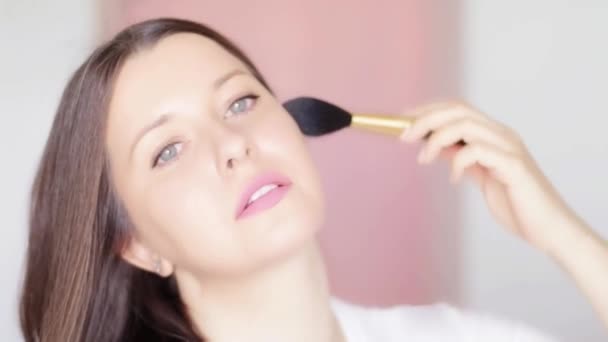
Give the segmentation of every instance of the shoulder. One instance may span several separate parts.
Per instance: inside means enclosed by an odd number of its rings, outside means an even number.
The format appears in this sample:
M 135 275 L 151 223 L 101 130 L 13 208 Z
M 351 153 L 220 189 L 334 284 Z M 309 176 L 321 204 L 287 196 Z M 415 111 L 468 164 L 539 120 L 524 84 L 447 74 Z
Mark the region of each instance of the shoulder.
M 364 307 L 352 304 L 335 298 L 332 303 L 335 313 L 349 342 L 386 341 L 423 341 L 427 342 L 452 341 L 485 341 L 508 342 L 543 342 L 556 341 L 522 324 L 504 320 L 491 316 L 463 311 L 445 303 L 419 306 L 395 306 L 383 308 L 377 307 Z

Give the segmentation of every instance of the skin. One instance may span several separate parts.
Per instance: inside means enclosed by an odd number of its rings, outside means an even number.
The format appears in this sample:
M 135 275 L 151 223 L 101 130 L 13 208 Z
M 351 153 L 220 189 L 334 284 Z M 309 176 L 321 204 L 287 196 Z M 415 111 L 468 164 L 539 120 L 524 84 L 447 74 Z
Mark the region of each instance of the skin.
M 106 142 L 115 187 L 135 226 L 132 238 L 122 257 L 135 266 L 164 277 L 175 275 L 184 301 L 195 324 L 212 341 L 345 341 L 331 309 L 326 274 L 315 237 L 324 218 L 324 200 L 318 176 L 298 127 L 276 99 L 254 79 L 243 64 L 212 41 L 193 34 L 177 34 L 164 39 L 153 47 L 130 58 L 119 73 L 110 106 Z M 608 299 L 601 289 L 608 288 L 608 254 L 606 246 L 564 203 L 537 166 L 515 133 L 466 104 L 447 102 L 428 105 L 407 114 L 417 116 L 416 123 L 401 137 L 404 143 L 418 143 L 430 130 L 435 132 L 424 145 L 419 158 L 421 163 L 430 163 L 442 154 L 452 162 L 454 181 L 466 174 L 471 176 L 484 194 L 487 204 L 497 221 L 559 262 L 573 277 L 598 311 L 604 322 L 608 322 Z M 275 207 L 243 220 L 235 219 L 236 206 L 245 187 L 256 176 L 265 171 L 281 172 L 294 183 L 285 198 Z M 142 136 L 142 130 L 160 118 L 162 123 Z M 465 148 L 450 147 L 460 139 L 468 142 Z M 214 84 L 227 75 L 232 75 L 215 89 Z M 259 97 L 237 101 L 249 93 Z
M 130 58 L 119 73 L 110 105 L 106 140 L 114 184 L 135 226 L 133 238 L 123 254 L 124 259 L 136 266 L 163 276 L 175 275 L 183 298 L 196 325 L 212 341 L 341 341 L 340 331 L 331 310 L 324 268 L 314 236 L 323 222 L 324 204 L 319 179 L 297 125 L 276 99 L 253 77 L 244 64 L 209 39 L 193 34 L 177 34 L 161 40 L 157 45 Z M 243 192 L 252 179 L 267 171 L 278 172 L 289 178 L 292 184 L 286 196 L 272 209 L 237 221 L 235 213 Z M 142 130 L 167 114 L 171 116 L 142 136 Z M 240 100 L 249 93 L 258 97 Z
M 432 163 L 441 155 L 450 161 L 452 173 L 451 178 L 455 184 L 466 174 L 471 177 L 484 196 L 487 205 L 497 222 L 555 260 L 573 279 L 588 299 L 607 328 L 608 326 L 608 244 L 585 223 L 563 200 L 533 159 L 519 136 L 511 129 L 493 120 L 468 104 L 457 102 L 438 102 L 418 108 L 408 115 L 416 117 L 415 124 L 401 136 L 401 140 L 410 143 L 421 142 L 426 135 L 432 132 L 419 154 L 418 161 L 422 164 Z M 455 147 L 460 140 L 468 143 L 463 147 Z

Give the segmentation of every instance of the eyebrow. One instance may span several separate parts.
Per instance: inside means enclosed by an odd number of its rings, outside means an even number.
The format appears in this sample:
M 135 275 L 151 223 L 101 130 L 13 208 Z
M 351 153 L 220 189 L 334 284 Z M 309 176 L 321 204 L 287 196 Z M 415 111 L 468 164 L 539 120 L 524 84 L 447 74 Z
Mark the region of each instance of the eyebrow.
M 248 75 L 250 74 L 241 69 L 236 69 L 232 71 L 225 74 L 225 75 L 220 77 L 213 82 L 213 89 L 216 90 L 220 88 L 225 82 L 236 76 L 241 75 Z
M 168 122 L 173 117 L 173 113 L 166 113 L 161 115 L 151 123 L 145 126 L 136 136 L 130 150 L 129 159 L 131 159 L 135 149 L 137 145 L 143 137 L 148 133 L 154 129 L 159 127 Z M 225 83 L 232 78 L 239 75 L 248 75 L 248 73 L 241 69 L 235 69 L 225 74 L 217 79 L 213 82 L 212 87 L 214 91 L 218 89 Z

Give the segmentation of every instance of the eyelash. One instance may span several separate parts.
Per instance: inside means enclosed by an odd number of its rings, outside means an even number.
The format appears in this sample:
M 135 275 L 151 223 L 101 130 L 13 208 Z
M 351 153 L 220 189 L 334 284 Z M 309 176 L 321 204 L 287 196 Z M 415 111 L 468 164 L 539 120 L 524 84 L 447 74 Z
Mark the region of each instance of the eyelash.
M 251 93 L 244 96 L 242 96 L 231 102 L 228 108 L 227 112 L 230 112 L 233 106 L 240 101 L 249 99 L 253 101 L 253 103 L 245 109 L 245 111 L 241 113 L 234 113 L 231 115 L 239 115 L 244 114 L 250 111 L 256 104 L 259 97 L 258 95 Z
M 181 142 L 175 142 L 164 146 L 159 153 L 156 154 L 154 159 L 153 160 L 152 164 L 152 168 L 161 167 L 162 167 L 178 158 L 180 153 L 183 148 L 183 143 Z M 168 149 L 177 145 L 182 145 L 180 149 L 176 152 L 174 157 L 170 160 L 163 163 L 164 164 L 159 164 L 162 154 Z
M 152 168 L 161 167 L 167 164 L 172 162 L 179 157 L 183 145 L 171 160 L 167 161 L 163 164 L 159 166 L 159 161 L 163 153 L 168 149 L 179 144 L 184 145 L 180 142 L 175 142 L 165 145 L 157 154 L 156 153 L 152 163 Z M 245 111 L 241 113 L 234 113 L 231 115 L 241 115 L 247 113 L 254 107 L 259 96 L 254 94 L 248 94 L 241 97 L 231 102 L 227 109 L 228 113 L 234 105 L 240 101 L 244 100 L 249 99 L 253 100 L 253 103 L 245 109 Z

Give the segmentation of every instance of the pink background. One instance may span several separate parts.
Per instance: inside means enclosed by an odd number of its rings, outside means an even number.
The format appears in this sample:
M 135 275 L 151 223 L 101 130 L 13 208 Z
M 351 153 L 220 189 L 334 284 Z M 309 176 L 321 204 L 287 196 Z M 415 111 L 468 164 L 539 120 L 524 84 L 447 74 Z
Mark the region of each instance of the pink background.
M 281 99 L 302 95 L 312 95 L 327 99 L 355 112 L 397 113 L 434 98 L 455 95 L 458 64 L 457 37 L 458 1 L 442 2 L 418 0 L 386 1 L 321 0 L 239 1 L 171 1 L 151 0 L 129 1 L 103 1 L 105 37 L 130 24 L 154 17 L 169 16 L 193 19 L 208 24 L 234 40 L 254 61 Z M 421 167 L 415 164 L 416 149 L 391 139 L 352 131 L 343 132 L 310 141 L 312 153 L 318 163 L 328 197 L 328 220 L 320 238 L 327 260 L 333 292 L 338 296 L 364 304 L 425 303 L 439 299 L 458 300 L 459 240 L 458 196 L 446 183 L 447 173 L 440 167 Z

